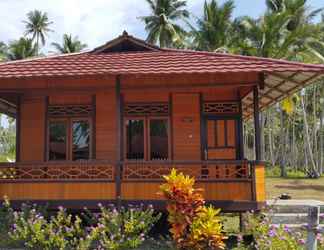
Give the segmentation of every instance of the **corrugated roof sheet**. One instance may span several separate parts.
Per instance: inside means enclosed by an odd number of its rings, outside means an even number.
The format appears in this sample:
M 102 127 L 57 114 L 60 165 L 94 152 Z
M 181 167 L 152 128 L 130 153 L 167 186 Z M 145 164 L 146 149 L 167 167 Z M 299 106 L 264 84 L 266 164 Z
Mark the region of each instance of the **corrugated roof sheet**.
M 126 32 L 123 35 L 92 51 L 65 55 L 53 56 L 10 62 L 0 63 L 0 82 L 7 79 L 20 79 L 40 77 L 52 77 L 102 75 L 129 75 L 182 74 L 207 74 L 249 72 L 264 73 L 265 77 L 265 88 L 260 91 L 260 104 L 261 108 L 267 107 L 291 94 L 320 77 L 324 74 L 324 65 L 306 64 L 282 60 L 217 53 L 186 50 L 164 49 L 160 49 L 141 40 L 130 36 Z M 136 52 L 132 51 L 126 52 L 106 52 L 120 42 L 125 42 L 125 40 L 138 46 L 142 46 L 146 49 Z M 243 103 L 243 110 L 246 117 L 253 111 L 253 99 L 251 94 L 244 98 Z

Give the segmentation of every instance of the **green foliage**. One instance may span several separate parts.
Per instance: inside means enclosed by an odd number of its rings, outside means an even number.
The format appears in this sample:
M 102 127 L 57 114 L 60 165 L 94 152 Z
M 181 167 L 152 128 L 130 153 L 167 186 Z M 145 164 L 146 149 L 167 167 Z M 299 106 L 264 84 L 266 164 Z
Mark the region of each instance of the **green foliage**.
M 37 55 L 37 49 L 32 40 L 27 38 L 21 38 L 18 40 L 14 41 L 9 44 L 8 55 L 8 59 L 11 60 L 16 60 L 25 59 L 31 57 L 33 57 Z
M 119 212 L 115 209 L 107 209 L 100 205 L 101 212 L 99 216 L 98 222 L 98 226 L 96 228 L 92 229 L 91 233 L 98 242 L 99 247 L 103 249 L 121 250 L 122 249 L 133 249 L 139 247 L 146 239 L 147 235 L 152 227 L 157 221 L 160 217 L 160 215 L 154 216 L 154 211 L 152 207 L 145 210 L 141 208 L 131 208 L 127 210 L 123 208 Z
M 191 34 L 193 37 L 193 47 L 199 50 L 215 51 L 219 51 L 223 49 L 227 50 L 230 43 L 230 35 L 232 22 L 231 18 L 235 7 L 233 0 L 228 0 L 220 6 L 217 1 L 213 0 L 209 2 L 205 1 L 203 12 L 203 17 L 196 19 L 196 24 L 197 28 L 191 26 L 192 31 Z
M 9 201 L 7 197 L 4 197 L 4 201 L 1 207 L 0 208 L 0 247 L 5 247 L 9 246 L 14 245 L 13 242 L 8 239 L 8 233 L 10 229 L 11 225 L 13 225 L 13 220 L 14 218 L 13 213 L 14 215 L 14 211 L 10 206 L 10 205 Z
M 242 234 L 238 236 L 238 245 L 234 250 L 245 250 L 260 249 L 265 250 L 269 249 L 274 250 L 301 250 L 305 249 L 306 237 L 307 232 L 301 228 L 291 228 L 284 224 L 278 225 L 274 224 L 272 220 L 273 213 L 276 212 L 270 207 L 269 207 L 259 213 L 250 212 L 245 214 L 245 226 L 246 230 L 245 233 L 249 235 L 253 235 L 255 241 L 250 245 L 244 245 Z M 318 250 L 324 249 L 324 234 L 317 234 L 318 246 Z
M 87 46 L 87 45 L 83 43 L 76 37 L 73 38 L 71 34 L 64 34 L 63 37 L 63 41 L 61 46 L 59 43 L 52 43 L 52 45 L 58 52 L 63 54 L 70 53 L 74 53 L 79 52 L 86 48 Z
M 162 47 L 176 47 L 181 46 L 186 35 L 186 31 L 179 25 L 178 21 L 185 21 L 189 18 L 189 13 L 186 9 L 186 1 L 178 0 L 146 0 L 150 8 L 151 14 L 147 16 L 143 16 L 139 18 L 145 23 L 145 29 L 148 33 L 147 40 L 148 42 L 158 44 Z
M 0 162 L 6 162 L 9 160 L 13 161 L 15 159 L 16 143 L 15 124 L 13 120 L 5 116 L 0 114 Z M 2 120 L 3 121 L 6 120 L 8 124 L 6 127 L 1 125 Z M 6 173 L 7 176 L 11 176 L 13 174 L 9 174 L 14 170 L 9 170 L 10 173 Z M 0 172 L 0 179 L 2 175 Z
M 286 178 L 305 178 L 307 177 L 305 172 L 298 170 L 290 168 L 287 168 L 286 172 L 287 174 Z M 279 166 L 276 166 L 272 167 L 267 167 L 266 170 L 266 176 L 269 177 L 281 177 L 281 170 Z
M 27 13 L 27 21 L 24 21 L 25 25 L 25 35 L 31 35 L 33 41 L 37 42 L 35 44 L 36 53 L 38 54 L 40 46 L 40 41 L 42 45 L 45 45 L 46 39 L 46 37 L 50 31 L 51 32 L 53 31 L 48 27 L 54 23 L 50 21 L 49 20 L 47 13 L 38 10 L 34 10 Z
M 60 207 L 58 212 L 54 215 L 48 218 L 45 207 L 43 210 L 35 206 L 23 205 L 20 211 L 15 211 L 11 208 L 7 198 L 0 211 L 0 233 L 5 237 L 0 239 L 5 247 L 8 240 L 7 235 L 12 246 L 23 246 L 28 249 L 63 250 L 74 249 L 78 250 L 95 249 L 110 249 L 112 250 L 135 249 L 141 245 L 148 237 L 148 233 L 156 221 L 160 218 L 160 214 L 155 215 L 154 211 L 152 207 L 145 209 L 142 207 L 136 207 L 128 209 L 123 208 L 119 211 L 113 208 L 108 209 L 100 205 L 100 213 L 94 215 L 88 211 L 82 215 L 90 223 L 90 227 L 85 227 L 84 222 L 79 215 L 73 216 L 67 212 L 64 208 Z
M 218 216 L 219 211 L 212 207 L 203 206 L 205 202 L 202 196 L 202 190 L 194 188 L 195 179 L 180 173 L 178 173 L 174 168 L 169 175 L 164 177 L 166 183 L 160 186 L 161 193 L 167 201 L 168 220 L 171 225 L 170 231 L 176 244 L 179 249 L 193 249 L 197 250 L 210 249 L 221 249 L 225 247 L 223 241 L 225 238 L 222 232 L 222 225 Z

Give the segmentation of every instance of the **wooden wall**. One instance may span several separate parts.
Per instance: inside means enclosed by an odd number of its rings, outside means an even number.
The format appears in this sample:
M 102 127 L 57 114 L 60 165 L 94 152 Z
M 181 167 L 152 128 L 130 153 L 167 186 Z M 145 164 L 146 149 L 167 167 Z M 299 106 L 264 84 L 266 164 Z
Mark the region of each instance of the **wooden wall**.
M 44 148 L 45 136 L 45 97 L 33 97 L 23 96 L 21 102 L 21 112 L 20 135 L 20 160 L 28 162 L 29 161 L 44 161 L 44 154 L 45 146 Z
M 198 188 L 202 188 L 204 197 L 207 200 L 220 200 L 225 201 L 225 200 L 248 201 L 252 201 L 252 191 L 251 182 L 220 182 L 216 183 L 206 182 L 198 182 L 196 186 Z M 162 196 L 158 194 L 159 192 L 159 186 L 163 183 L 155 182 L 141 182 L 137 183 L 133 182 L 123 182 L 122 185 L 122 199 L 129 200 L 135 200 L 139 198 L 142 200 L 162 200 Z
M 173 154 L 175 160 L 201 160 L 201 150 L 200 127 L 200 94 L 182 93 L 177 93 L 172 95 L 172 106 L 173 114 L 172 112 L 173 132 Z
M 3 197 L 5 194 L 11 200 L 81 200 L 85 199 L 92 200 L 104 200 L 115 199 L 115 183 L 107 183 L 101 182 L 97 183 L 79 182 L 81 183 L 75 182 L 71 183 L 67 182 L 57 183 L 40 183 L 0 183 L 0 197 Z
M 261 202 L 262 202 L 266 201 L 265 186 L 265 167 L 263 164 L 259 164 L 255 166 L 255 187 L 256 193 L 255 195 L 256 201 Z
M 117 133 L 116 110 L 116 100 L 115 91 L 109 91 L 97 93 L 96 98 L 96 144 L 96 159 L 102 159 L 111 160 L 113 161 L 117 159 Z

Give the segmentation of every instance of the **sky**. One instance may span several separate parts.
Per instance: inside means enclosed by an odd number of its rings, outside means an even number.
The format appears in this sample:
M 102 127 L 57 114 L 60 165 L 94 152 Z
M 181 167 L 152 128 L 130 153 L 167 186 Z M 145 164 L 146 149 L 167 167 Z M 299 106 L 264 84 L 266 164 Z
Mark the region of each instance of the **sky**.
M 89 49 L 94 48 L 103 44 L 121 34 L 123 30 L 127 30 L 129 34 L 144 39 L 146 35 L 143 23 L 137 18 L 140 16 L 148 15 L 149 11 L 147 3 L 143 0 L 0 0 L 0 41 L 9 42 L 23 36 L 24 32 L 24 25 L 23 21 L 29 11 L 36 9 L 47 12 L 50 19 L 53 23 L 51 29 L 55 31 L 50 33 L 47 40 L 47 44 L 43 50 L 44 54 L 53 51 L 53 48 L 49 45 L 53 42 L 61 42 L 63 33 L 71 34 L 74 36 L 78 36 L 81 41 L 87 44 Z M 249 15 L 255 17 L 259 16 L 265 9 L 265 0 L 235 0 L 236 7 L 234 12 L 234 16 Z M 195 16 L 201 16 L 204 0 L 187 0 L 188 6 L 188 10 Z M 324 0 L 308 0 L 310 6 L 314 8 L 324 7 Z M 219 2 L 224 2 L 224 0 L 220 0 Z

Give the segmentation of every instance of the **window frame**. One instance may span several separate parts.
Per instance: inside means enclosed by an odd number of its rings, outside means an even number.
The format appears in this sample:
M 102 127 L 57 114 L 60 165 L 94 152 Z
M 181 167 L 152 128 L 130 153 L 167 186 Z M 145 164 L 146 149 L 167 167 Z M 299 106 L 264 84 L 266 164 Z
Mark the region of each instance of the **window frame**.
M 125 161 L 130 162 L 153 161 L 167 161 L 171 160 L 171 126 L 170 117 L 168 116 L 159 116 L 149 115 L 145 116 L 141 115 L 143 116 L 125 116 L 123 120 L 123 138 L 124 136 L 123 145 L 123 156 L 125 160 Z M 167 127 L 168 143 L 168 158 L 165 160 L 157 160 L 151 159 L 151 155 L 150 148 L 151 150 L 150 129 L 150 124 L 151 120 L 166 120 L 168 128 Z M 144 135 L 144 158 L 139 160 L 133 159 L 128 159 L 127 156 L 127 149 L 128 151 L 127 144 L 127 121 L 129 121 L 130 120 L 143 120 L 144 124 L 143 123 Z
M 63 117 L 54 118 L 52 117 L 48 119 L 47 124 L 47 144 L 46 161 L 49 162 L 60 162 L 73 161 L 73 127 L 73 122 L 82 121 L 87 121 L 89 124 L 90 133 L 89 144 L 89 160 L 93 160 L 93 122 L 91 118 L 89 117 L 77 116 L 75 117 L 67 117 L 61 118 Z M 66 132 L 66 159 L 64 160 L 50 160 L 50 126 L 52 122 L 59 122 L 62 121 L 67 125 Z M 87 160 L 74 160 L 75 161 L 87 161 Z

